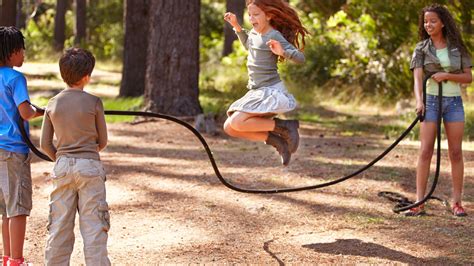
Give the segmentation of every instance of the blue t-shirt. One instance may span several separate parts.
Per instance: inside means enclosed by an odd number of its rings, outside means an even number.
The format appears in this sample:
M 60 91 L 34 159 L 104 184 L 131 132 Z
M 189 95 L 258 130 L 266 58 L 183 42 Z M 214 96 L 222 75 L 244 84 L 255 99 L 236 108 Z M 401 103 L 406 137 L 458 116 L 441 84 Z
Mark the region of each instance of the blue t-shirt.
M 7 151 L 25 154 L 29 152 L 29 148 L 22 138 L 19 128 L 18 123 L 20 116 L 17 106 L 26 101 L 30 102 L 27 87 L 26 80 L 23 74 L 9 67 L 0 67 L 0 148 Z M 29 131 L 28 122 L 25 121 L 25 129 L 29 135 Z

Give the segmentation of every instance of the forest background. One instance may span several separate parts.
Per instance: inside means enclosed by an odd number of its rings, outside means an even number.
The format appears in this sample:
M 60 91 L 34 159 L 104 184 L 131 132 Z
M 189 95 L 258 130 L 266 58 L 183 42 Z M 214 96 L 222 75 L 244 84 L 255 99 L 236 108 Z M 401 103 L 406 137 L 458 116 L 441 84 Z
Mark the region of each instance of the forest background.
M 26 76 L 32 102 L 42 106 L 65 86 L 58 72 L 58 59 L 63 49 L 73 46 L 85 47 L 93 52 L 98 60 L 87 91 L 101 97 L 107 110 L 149 110 L 178 116 L 189 121 L 201 112 L 217 121 L 214 134 L 204 134 L 224 177 L 232 184 L 251 189 L 294 187 L 323 183 L 356 171 L 385 150 L 415 118 L 412 75 L 409 64 L 417 38 L 418 11 L 424 6 L 436 2 L 446 5 L 454 16 L 471 53 L 474 49 L 472 34 L 472 12 L 474 1 L 464 0 L 431 1 L 419 0 L 291 0 L 311 35 L 306 44 L 304 65 L 280 64 L 280 72 L 300 106 L 285 116 L 300 119 L 301 146 L 288 167 L 281 167 L 277 153 L 270 146 L 228 137 L 219 128 L 228 105 L 246 92 L 246 53 L 222 18 L 226 9 L 238 13 L 249 30 L 244 0 L 0 0 L 0 25 L 19 25 L 26 37 L 27 62 L 20 69 Z M 139 261 L 143 264 L 169 263 L 256 264 L 397 264 L 470 265 L 474 260 L 473 215 L 463 218 L 453 217 L 448 206 L 434 200 L 427 204 L 428 215 L 420 218 L 406 217 L 392 212 L 394 203 L 379 196 L 381 191 L 394 191 L 414 200 L 416 167 L 419 145 L 417 128 L 388 155 L 369 170 L 348 181 L 319 190 L 271 195 L 237 193 L 224 188 L 216 178 L 206 155 L 194 136 L 178 125 L 164 120 L 121 123 L 134 118 L 108 116 L 109 145 L 100 156 L 107 171 L 107 195 L 112 221 L 108 247 L 112 264 L 126 264 L 130 261 Z M 28 222 L 25 251 L 28 261 L 39 265 L 43 262 L 49 210 L 50 175 L 53 164 L 33 156 L 32 167 L 34 207 Z M 466 131 L 463 152 L 465 163 L 465 181 L 463 203 L 468 212 L 474 210 L 474 97 L 474 86 L 463 86 L 466 115 Z M 446 139 L 442 143 L 440 180 L 434 195 L 449 200 L 451 195 L 451 176 Z M 83 263 L 82 240 L 77 225 L 75 235 L 76 244 L 71 260 L 74 265 Z M 31 139 L 37 146 L 40 133 L 41 117 L 31 121 Z
M 2 15 L 0 20 L 3 25 L 8 18 L 23 29 L 26 39 L 28 61 L 56 62 L 64 47 L 81 46 L 92 51 L 99 61 L 99 65 L 109 70 L 123 73 L 121 83 L 112 85 L 120 86 L 120 97 L 138 97 L 131 100 L 135 109 L 142 108 L 180 116 L 195 115 L 202 112 L 224 116 L 226 106 L 246 92 L 247 73 L 245 65 L 246 52 L 224 23 L 223 15 L 228 9 L 238 14 L 248 30 L 244 0 L 161 1 L 131 0 L 2 0 Z M 305 53 L 307 60 L 303 66 L 285 63 L 280 65 L 280 73 L 302 107 L 315 105 L 330 98 L 336 102 L 366 103 L 378 106 L 394 107 L 396 103 L 408 106 L 414 105 L 412 75 L 409 64 L 413 50 L 418 41 L 418 14 L 422 7 L 435 2 L 446 5 L 454 16 L 463 34 L 464 40 L 471 52 L 474 48 L 472 13 L 474 2 L 466 0 L 413 1 L 339 0 L 290 0 L 291 4 L 296 7 L 303 22 L 311 34 L 306 43 Z M 194 57 L 184 51 L 194 49 L 183 47 L 176 53 L 181 57 L 199 61 L 190 67 L 179 69 L 180 76 L 190 76 L 190 83 L 179 84 L 182 80 L 169 81 L 179 83 L 172 85 L 159 81 L 165 71 L 150 70 L 150 65 L 158 64 L 156 49 L 150 48 L 160 44 L 159 37 L 164 35 L 164 30 L 155 35 L 157 24 L 164 25 L 169 29 L 167 38 L 178 38 L 178 43 L 182 43 L 187 29 L 197 22 L 199 27 L 197 38 L 188 38 L 187 42 L 196 43 L 199 55 Z M 192 98 L 181 103 L 173 102 L 172 107 L 160 107 L 163 103 L 152 101 L 153 93 L 147 92 L 145 86 L 162 98 Z M 474 112 L 466 105 L 467 120 L 466 135 L 467 140 L 474 138 Z M 191 94 L 184 95 L 168 94 L 156 91 L 173 90 L 175 86 L 190 87 Z M 159 13 L 160 21 L 156 19 L 161 4 L 179 7 L 177 11 Z M 474 90 L 472 85 L 463 87 L 465 101 L 471 101 Z M 184 23 L 181 14 L 195 14 L 195 20 Z M 300 112 L 294 115 L 302 119 L 314 119 Z M 176 110 L 176 106 L 195 106 L 182 110 Z M 147 76 L 157 76 L 154 81 L 147 81 Z M 15 7 L 15 16 L 6 9 Z M 174 53 L 168 50 L 163 56 Z M 165 49 L 162 44 L 157 50 Z M 413 117 L 411 112 L 407 121 Z M 398 133 L 403 127 L 393 133 Z

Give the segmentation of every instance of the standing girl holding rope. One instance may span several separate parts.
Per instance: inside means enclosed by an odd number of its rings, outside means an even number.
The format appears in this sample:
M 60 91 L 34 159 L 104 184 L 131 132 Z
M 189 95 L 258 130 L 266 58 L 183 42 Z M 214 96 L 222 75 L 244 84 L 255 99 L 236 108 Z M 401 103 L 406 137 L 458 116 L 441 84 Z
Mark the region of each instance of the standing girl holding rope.
M 424 196 L 426 191 L 427 183 L 437 130 L 438 104 L 438 83 L 443 81 L 442 109 L 442 116 L 447 137 L 453 187 L 452 196 L 452 211 L 454 216 L 463 216 L 467 215 L 461 204 L 464 173 L 464 167 L 462 151 L 462 141 L 465 122 L 460 83 L 471 83 L 472 79 L 471 69 L 472 65 L 470 56 L 452 16 L 446 8 L 435 3 L 421 10 L 419 18 L 419 36 L 421 41 L 416 46 L 411 63 L 411 68 L 414 73 L 414 86 L 416 101 L 416 111 L 419 115 L 424 112 L 425 119 L 420 126 L 420 134 L 421 146 L 418 159 L 416 178 L 417 198 L 419 202 Z M 434 73 L 427 83 L 426 112 L 424 107 L 422 92 L 423 74 L 430 74 Z M 406 216 L 416 216 L 425 214 L 424 205 L 406 211 Z
M 247 86 L 249 90 L 242 98 L 233 103 L 227 111 L 228 117 L 224 125 L 225 132 L 231 136 L 254 141 L 263 141 L 267 144 L 275 147 L 281 156 L 282 162 L 285 166 L 289 164 L 292 153 L 296 152 L 299 142 L 299 120 L 284 120 L 272 117 L 275 115 L 285 113 L 296 108 L 296 102 L 294 98 L 287 90 L 278 73 L 277 62 L 287 59 L 296 63 L 303 63 L 305 59 L 304 54 L 299 50 L 304 48 L 304 38 L 308 32 L 302 24 L 295 10 L 282 0 L 247 0 L 247 5 L 249 16 L 249 20 L 253 27 L 248 33 L 241 28 L 234 14 L 229 12 L 225 14 L 224 18 L 234 29 L 239 39 L 248 52 L 247 64 L 249 79 Z

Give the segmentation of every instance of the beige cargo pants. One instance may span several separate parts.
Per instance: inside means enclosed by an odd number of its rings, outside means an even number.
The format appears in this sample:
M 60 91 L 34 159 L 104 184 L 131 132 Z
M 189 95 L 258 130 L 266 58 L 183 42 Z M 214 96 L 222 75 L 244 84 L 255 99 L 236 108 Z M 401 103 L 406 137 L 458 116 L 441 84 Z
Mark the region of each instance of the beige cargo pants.
M 53 169 L 52 178 L 53 189 L 50 195 L 50 200 L 49 204 L 50 208 L 49 221 L 47 228 L 49 232 L 45 253 L 45 265 L 69 265 L 75 239 L 74 232 L 74 226 L 76 210 L 79 214 L 79 219 L 80 231 L 83 238 L 84 246 L 85 265 L 111 265 L 107 255 L 107 241 L 110 224 L 105 186 L 105 172 L 101 162 L 97 160 L 74 158 L 61 156 L 57 161 Z

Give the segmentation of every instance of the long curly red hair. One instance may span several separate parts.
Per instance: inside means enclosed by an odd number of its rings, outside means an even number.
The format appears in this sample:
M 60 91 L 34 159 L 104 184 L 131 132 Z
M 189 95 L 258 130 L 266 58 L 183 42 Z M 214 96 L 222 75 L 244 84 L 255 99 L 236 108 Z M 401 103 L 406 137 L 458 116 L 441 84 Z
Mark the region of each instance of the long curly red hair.
M 270 24 L 272 27 L 282 33 L 286 40 L 292 44 L 298 49 L 303 50 L 305 45 L 305 38 L 309 33 L 307 29 L 303 26 L 299 18 L 297 13 L 286 1 L 282 0 L 246 0 L 246 4 L 247 8 L 250 4 L 253 4 L 260 8 L 267 16 L 271 17 Z

